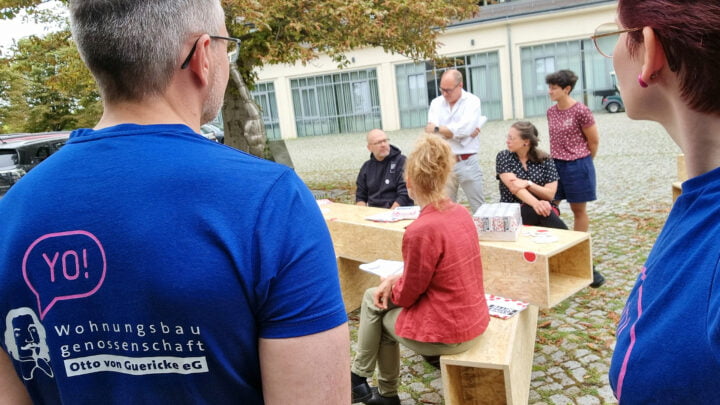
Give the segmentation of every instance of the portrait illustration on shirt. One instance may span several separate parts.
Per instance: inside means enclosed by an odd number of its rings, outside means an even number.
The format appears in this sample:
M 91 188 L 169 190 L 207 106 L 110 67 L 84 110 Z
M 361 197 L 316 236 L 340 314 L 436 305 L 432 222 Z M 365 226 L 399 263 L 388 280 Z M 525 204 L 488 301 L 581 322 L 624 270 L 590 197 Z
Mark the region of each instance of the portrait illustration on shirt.
M 34 311 L 27 307 L 21 307 L 9 311 L 6 317 L 5 344 L 9 354 L 13 359 L 20 363 L 22 378 L 26 381 L 31 380 L 36 376 L 38 372 L 43 372 L 49 377 L 53 377 L 53 373 L 50 365 L 49 349 L 46 342 L 46 333 L 44 328 Z

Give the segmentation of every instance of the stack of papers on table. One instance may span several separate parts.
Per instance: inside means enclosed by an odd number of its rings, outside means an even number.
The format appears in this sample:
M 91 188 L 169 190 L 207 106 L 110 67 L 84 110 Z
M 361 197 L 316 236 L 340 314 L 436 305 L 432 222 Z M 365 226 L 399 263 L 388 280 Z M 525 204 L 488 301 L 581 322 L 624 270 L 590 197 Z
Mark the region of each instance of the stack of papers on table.
M 384 278 L 394 275 L 402 273 L 404 268 L 404 263 L 401 261 L 393 261 L 387 260 L 379 259 L 375 261 L 370 263 L 362 264 L 359 267 L 361 270 L 372 273 Z
M 520 204 L 516 203 L 487 203 L 480 206 L 474 214 L 473 217 L 478 233 L 479 240 L 516 241 L 522 225 L 521 211 Z

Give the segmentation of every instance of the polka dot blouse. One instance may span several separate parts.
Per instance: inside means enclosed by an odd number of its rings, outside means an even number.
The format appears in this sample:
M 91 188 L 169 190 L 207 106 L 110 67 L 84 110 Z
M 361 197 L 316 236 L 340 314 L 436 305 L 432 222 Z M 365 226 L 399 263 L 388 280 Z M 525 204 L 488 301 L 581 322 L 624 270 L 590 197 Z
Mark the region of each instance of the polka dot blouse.
M 576 102 L 573 106 L 565 110 L 561 110 L 555 105 L 549 108 L 547 113 L 550 141 L 550 149 L 552 158 L 560 160 L 571 161 L 586 157 L 591 154 L 587 144 L 587 140 L 582 130 L 595 124 L 595 120 L 589 108 L 580 102 Z
M 554 162 L 552 158 L 548 158 L 544 162 L 536 163 L 528 161 L 526 171 L 516 154 L 505 149 L 497 154 L 496 161 L 496 171 L 499 182 L 500 202 L 522 203 L 522 201 L 512 194 L 505 184 L 500 180 L 499 175 L 505 173 L 514 173 L 520 179 L 529 180 L 539 185 L 543 186 L 548 183 L 558 181 L 559 177 Z

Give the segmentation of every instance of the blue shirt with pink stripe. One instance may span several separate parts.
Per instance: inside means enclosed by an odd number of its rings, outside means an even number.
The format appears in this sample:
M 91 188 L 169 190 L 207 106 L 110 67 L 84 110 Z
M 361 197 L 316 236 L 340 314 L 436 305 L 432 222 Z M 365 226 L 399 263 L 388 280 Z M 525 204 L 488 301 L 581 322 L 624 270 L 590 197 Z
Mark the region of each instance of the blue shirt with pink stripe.
M 610 383 L 620 404 L 720 404 L 720 168 L 683 182 L 683 192 L 676 202 L 667 221 L 638 277 L 636 284 L 629 297 L 617 328 L 617 341 L 609 373 Z

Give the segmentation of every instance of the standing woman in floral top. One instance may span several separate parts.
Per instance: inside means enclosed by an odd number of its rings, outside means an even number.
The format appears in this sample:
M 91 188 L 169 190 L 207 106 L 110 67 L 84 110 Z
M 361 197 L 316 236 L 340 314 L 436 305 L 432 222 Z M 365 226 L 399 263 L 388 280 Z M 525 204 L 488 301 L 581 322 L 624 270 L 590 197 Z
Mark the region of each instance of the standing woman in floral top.
M 590 109 L 570 96 L 578 78 L 572 70 L 561 70 L 546 76 L 550 99 L 557 103 L 548 109 L 547 115 L 550 139 L 550 147 L 551 155 L 555 162 L 560 178 L 555 200 L 567 200 L 574 215 L 574 231 L 589 232 L 589 220 L 586 208 L 587 202 L 596 200 L 596 179 L 593 161 L 598 149 L 599 141 L 598 129 Z M 594 272 L 594 283 L 590 286 L 599 287 L 605 280 L 600 273 Z
M 567 229 L 566 225 L 558 215 L 558 211 L 553 201 L 556 193 L 559 176 L 552 158 L 545 152 L 537 148 L 539 142 L 537 129 L 531 122 L 520 121 L 513 124 L 509 130 L 506 142 L 507 149 L 499 152 L 496 158 L 496 171 L 499 182 L 500 202 L 520 203 L 522 220 L 524 225 L 534 225 L 562 229 Z

